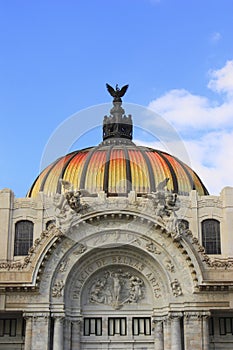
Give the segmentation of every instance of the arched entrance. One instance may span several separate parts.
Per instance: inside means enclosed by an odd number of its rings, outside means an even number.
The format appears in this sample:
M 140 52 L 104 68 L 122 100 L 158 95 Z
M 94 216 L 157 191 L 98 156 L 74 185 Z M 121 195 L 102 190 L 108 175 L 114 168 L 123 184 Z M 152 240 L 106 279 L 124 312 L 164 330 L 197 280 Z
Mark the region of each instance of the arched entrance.
M 132 247 L 128 246 L 114 249 L 99 249 L 93 251 L 91 255 L 74 267 L 70 274 L 65 293 L 65 306 L 67 318 L 70 320 L 71 343 L 70 348 L 75 349 L 145 349 L 149 350 L 154 349 L 153 312 L 155 308 L 161 307 L 166 304 L 166 299 L 167 291 L 168 284 L 164 279 L 166 280 L 166 276 L 161 277 L 163 273 L 160 266 L 148 255 Z
M 153 296 L 150 286 L 140 272 L 130 267 L 116 264 L 117 265 L 110 265 L 96 272 L 87 282 L 83 290 L 81 303 L 82 307 L 83 322 L 81 329 L 81 349 L 88 349 L 92 348 L 99 349 L 135 349 L 135 343 L 139 342 L 141 346 L 149 349 L 153 349 L 153 340 L 151 326 L 151 317 L 153 309 L 151 304 Z

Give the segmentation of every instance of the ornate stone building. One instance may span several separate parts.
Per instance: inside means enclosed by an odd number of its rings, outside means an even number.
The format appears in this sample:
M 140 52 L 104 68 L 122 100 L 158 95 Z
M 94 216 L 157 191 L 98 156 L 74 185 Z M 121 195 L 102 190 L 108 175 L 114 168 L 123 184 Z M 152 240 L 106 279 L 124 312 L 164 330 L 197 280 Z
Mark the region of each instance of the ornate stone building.
M 16 198 L 10 189 L 0 190 L 0 349 L 51 350 L 111 349 L 160 350 L 221 350 L 233 349 L 233 188 L 225 187 L 219 196 L 209 195 L 205 187 L 195 172 L 176 157 L 160 151 L 136 145 L 132 142 L 132 117 L 125 115 L 121 103 L 121 98 L 125 91 L 116 88 L 109 91 L 114 97 L 110 116 L 104 118 L 103 129 L 103 141 L 99 146 L 74 152 L 62 157 L 46 168 L 37 178 L 25 198 Z

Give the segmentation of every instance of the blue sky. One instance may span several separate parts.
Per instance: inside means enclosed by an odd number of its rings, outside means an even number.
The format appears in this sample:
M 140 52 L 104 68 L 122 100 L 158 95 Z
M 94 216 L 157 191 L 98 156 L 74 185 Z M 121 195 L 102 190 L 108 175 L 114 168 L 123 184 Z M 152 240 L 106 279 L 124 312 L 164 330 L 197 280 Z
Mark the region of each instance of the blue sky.
M 0 5 L 0 105 L 1 127 L 0 188 L 10 187 L 18 197 L 24 196 L 40 170 L 41 159 L 46 145 L 59 126 L 72 115 L 86 108 L 110 102 L 110 97 L 105 88 L 105 83 L 124 85 L 129 82 L 130 86 L 124 102 L 150 107 L 172 126 L 183 140 L 193 166 L 211 193 L 218 194 L 225 185 L 233 186 L 233 166 L 229 160 L 232 156 L 233 138 L 233 2 L 229 0 L 113 0 L 30 1 L 18 0 L 13 1 L 1 0 Z M 87 126 L 87 135 L 76 142 L 77 149 L 101 142 L 101 128 L 88 133 Z M 136 131 L 136 139 L 154 147 L 158 146 L 156 140 L 152 140 Z M 152 117 L 141 121 L 141 125 L 156 134 L 155 124 Z M 95 115 L 93 125 L 101 125 L 103 115 Z M 85 121 L 81 118 L 80 123 L 85 126 Z

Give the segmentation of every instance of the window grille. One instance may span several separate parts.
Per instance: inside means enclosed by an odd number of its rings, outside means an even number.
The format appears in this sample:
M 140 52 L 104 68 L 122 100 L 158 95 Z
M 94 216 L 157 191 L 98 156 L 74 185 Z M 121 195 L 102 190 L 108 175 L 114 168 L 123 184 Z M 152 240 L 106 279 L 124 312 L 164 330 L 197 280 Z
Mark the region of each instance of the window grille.
M 219 331 L 220 335 L 222 335 L 233 334 L 233 318 L 231 317 L 221 317 L 223 318 L 219 318 Z
M 219 221 L 212 219 L 207 219 L 202 222 L 202 244 L 205 248 L 206 253 L 209 254 L 221 254 L 221 250 L 220 229 L 220 225 Z
M 135 318 L 134 316 L 132 324 L 132 331 L 133 335 L 151 335 L 151 319 L 148 317 L 144 318 L 140 317 L 141 318 Z
M 127 325 L 126 318 L 109 318 L 108 321 L 108 335 L 112 336 L 117 335 L 121 335 L 123 336 L 127 334 Z
M 0 319 L 0 337 L 7 336 L 14 337 L 16 336 L 17 320 L 15 319 Z
M 84 321 L 84 335 L 87 336 L 93 335 L 100 336 L 102 335 L 102 318 L 85 318 Z
M 32 222 L 27 220 L 23 220 L 18 222 L 17 222 L 15 226 L 15 232 L 14 251 L 14 255 L 17 256 L 27 255 L 28 253 L 29 248 L 33 245 L 33 226 L 34 226 Z

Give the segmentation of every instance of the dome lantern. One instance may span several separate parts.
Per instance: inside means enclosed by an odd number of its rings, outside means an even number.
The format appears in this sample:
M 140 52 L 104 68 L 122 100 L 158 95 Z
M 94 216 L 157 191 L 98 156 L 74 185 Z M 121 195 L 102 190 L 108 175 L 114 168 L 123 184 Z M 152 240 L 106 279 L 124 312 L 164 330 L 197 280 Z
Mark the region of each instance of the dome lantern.
M 105 116 L 103 122 L 103 141 L 107 140 L 109 141 L 113 139 L 115 144 L 117 139 L 125 139 L 124 141 L 128 140 L 132 141 L 132 132 L 133 128 L 132 123 L 132 119 L 131 115 L 126 116 L 123 108 L 121 107 L 122 103 L 121 97 L 125 94 L 128 88 L 128 84 L 124 86 L 120 89 L 117 84 L 115 89 L 108 84 L 106 84 L 108 91 L 113 98 L 114 96 L 113 103 L 113 107 L 110 111 L 110 116 Z

